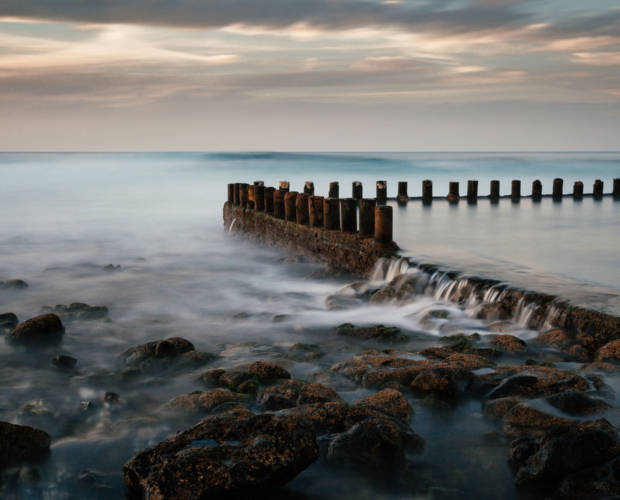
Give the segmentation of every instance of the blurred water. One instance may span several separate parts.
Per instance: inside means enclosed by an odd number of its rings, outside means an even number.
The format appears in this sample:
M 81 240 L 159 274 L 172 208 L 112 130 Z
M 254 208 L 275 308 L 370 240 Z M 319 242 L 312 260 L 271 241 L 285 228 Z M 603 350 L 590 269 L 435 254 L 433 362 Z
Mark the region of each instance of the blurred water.
M 608 182 L 619 174 L 620 154 L 546 155 L 440 154 L 349 154 L 343 155 L 154 153 L 150 154 L 0 154 L 0 279 L 21 278 L 31 286 L 24 290 L 0 290 L 0 313 L 12 311 L 23 320 L 40 313 L 43 306 L 79 302 L 109 306 L 110 321 L 68 321 L 61 348 L 31 352 L 0 343 L 0 419 L 33 424 L 53 434 L 52 458 L 41 468 L 42 481 L 15 486 L 21 498 L 118 498 L 123 492 L 121 466 L 136 450 L 155 443 L 183 427 L 180 423 L 161 416 L 159 409 L 169 398 L 197 389 L 198 370 L 136 386 L 122 386 L 93 377 L 97 373 L 118 368 L 122 351 L 141 342 L 179 335 L 192 341 L 197 349 L 220 354 L 218 366 L 282 356 L 296 342 L 319 344 L 327 354 L 318 361 L 289 363 L 293 377 L 306 378 L 369 347 L 334 335 L 333 327 L 343 322 L 396 324 L 413 337 L 411 348 L 430 344 L 436 336 L 459 331 L 489 333 L 488 322 L 472 318 L 463 308 L 423 295 L 402 306 L 358 304 L 343 310 L 328 310 L 324 300 L 350 282 L 349 276 L 318 277 L 319 265 L 290 261 L 286 254 L 226 235 L 221 221 L 227 183 L 263 179 L 268 186 L 289 179 L 293 189 L 301 189 L 305 180 L 313 180 L 318 194 L 325 194 L 329 181 L 341 181 L 341 195 L 348 195 L 351 181 L 362 180 L 368 196 L 374 196 L 374 181 L 386 178 L 392 197 L 398 180 L 409 180 L 411 195 L 418 194 L 421 178 L 434 179 L 436 193 L 446 193 L 448 180 L 479 179 L 482 193 L 490 178 L 499 178 L 506 189 L 511 178 L 541 179 L 546 188 L 558 174 L 568 183 L 581 178 L 588 187 L 596 177 Z M 553 288 L 578 300 L 588 300 L 614 310 L 620 287 L 617 226 L 620 205 L 607 198 L 602 202 L 566 200 L 559 206 L 545 200 L 538 206 L 524 199 L 518 208 L 502 201 L 496 208 L 483 201 L 474 207 L 436 202 L 429 210 L 416 203 L 395 211 L 395 239 L 412 256 L 530 285 Z M 458 413 L 463 429 L 454 434 L 455 449 L 445 452 L 445 441 L 433 441 L 419 462 L 439 476 L 465 464 L 474 449 L 482 468 L 467 469 L 469 485 L 456 484 L 475 495 L 489 469 L 498 480 L 485 486 L 484 495 L 516 497 L 506 463 L 498 459 L 506 450 L 493 445 L 484 451 L 468 437 L 468 425 L 481 435 L 493 428 L 467 405 Z M 366 498 L 400 498 L 409 496 L 356 478 L 332 477 L 312 467 L 289 486 L 296 498 L 337 497 L 342 489 Z M 77 373 L 58 372 L 49 362 L 58 351 L 78 357 Z M 443 419 L 421 408 L 413 425 L 429 435 L 442 435 L 433 422 Z M 118 391 L 126 404 L 117 410 L 100 405 L 101 394 L 109 390 Z M 80 410 L 80 401 L 95 401 L 97 410 L 85 416 Z M 511 332 L 528 339 L 535 333 L 513 324 Z M 443 309 L 443 319 L 429 319 L 429 311 Z M 307 492 L 307 481 L 317 486 L 313 496 Z M 441 454 L 444 464 L 433 462 Z

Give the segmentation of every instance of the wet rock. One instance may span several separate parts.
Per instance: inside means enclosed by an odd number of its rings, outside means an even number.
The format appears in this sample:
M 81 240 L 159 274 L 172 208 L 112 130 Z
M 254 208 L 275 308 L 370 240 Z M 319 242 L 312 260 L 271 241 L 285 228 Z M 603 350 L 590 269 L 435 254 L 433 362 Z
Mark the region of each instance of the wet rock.
M 566 347 L 572 343 L 573 341 L 571 337 L 564 330 L 556 328 L 543 332 L 536 338 L 536 342 L 541 344 L 546 345 L 560 349 Z
M 12 279 L 4 281 L 0 281 L 0 289 L 24 289 L 28 288 L 29 285 L 23 280 L 19 279 Z
M 358 307 L 363 304 L 362 300 L 354 296 L 340 295 L 337 294 L 328 296 L 325 300 L 325 304 L 328 310 L 344 310 L 356 307 Z
M 53 365 L 59 368 L 68 369 L 74 369 L 77 363 L 77 359 L 73 357 L 66 355 L 56 355 L 52 360 L 52 365 Z
M 311 404 L 335 401 L 341 402 L 342 398 L 331 388 L 319 383 L 309 383 L 298 380 L 283 380 L 276 385 L 262 389 L 259 394 L 257 400 L 257 404 L 264 410 L 274 411 L 306 404 Z
M 289 319 L 290 319 L 290 315 L 284 314 L 273 315 L 272 321 L 275 323 L 278 323 L 283 322 Z
M 178 337 L 173 337 L 162 340 L 149 342 L 129 349 L 120 356 L 128 367 L 142 370 L 170 368 L 178 368 L 186 366 L 191 367 L 197 367 L 210 362 L 218 357 L 214 354 L 196 351 L 193 344 L 185 339 Z
M 240 393 L 234 393 L 225 389 L 218 388 L 207 391 L 194 391 L 188 394 L 179 396 L 174 398 L 164 406 L 169 409 L 178 410 L 187 413 L 214 413 L 229 410 L 232 404 L 237 407 L 245 404 L 248 400 L 248 396 Z
M 256 361 L 248 366 L 248 373 L 257 377 L 260 382 L 264 384 L 280 379 L 286 379 L 290 378 L 290 373 L 286 370 L 273 362 Z
M 500 302 L 498 303 L 487 303 L 480 305 L 475 316 L 479 319 L 496 320 L 506 320 L 511 317 L 511 313 L 510 308 Z
M 210 370 L 201 375 L 201 379 L 207 386 L 224 387 L 234 392 L 252 393 L 256 393 L 260 385 L 267 385 L 283 379 L 290 379 L 290 373 L 283 368 L 271 362 L 258 361 L 253 363 L 224 369 L 216 369 Z
M 14 329 L 19 323 L 18 318 L 14 313 L 8 312 L 10 313 L 6 313 L 0 314 L 0 333 L 8 332 Z
M 557 426 L 570 425 L 576 421 L 567 418 L 555 416 L 540 410 L 531 406 L 527 403 L 519 403 L 511 408 L 506 414 L 504 418 L 504 431 L 507 436 L 534 435 L 539 435 L 544 433 Z
M 523 401 L 519 398 L 509 397 L 505 397 L 491 400 L 488 400 L 483 403 L 483 413 L 487 418 L 494 419 L 501 419 L 516 405 Z
M 57 305 L 54 307 L 44 307 L 43 310 L 47 312 L 51 312 L 56 314 L 65 319 L 72 320 L 87 320 L 108 319 L 108 308 L 105 306 L 93 306 L 83 303 L 73 303 L 69 305 Z
M 393 343 L 406 342 L 409 338 L 404 334 L 402 334 L 399 328 L 393 327 L 387 327 L 383 325 L 361 326 L 356 326 L 350 323 L 345 323 L 336 327 L 336 332 L 340 335 L 354 337 L 364 339 L 371 339 L 385 341 Z
M 288 482 L 314 462 L 318 456 L 318 446 L 311 426 L 295 417 L 269 414 L 255 415 L 246 410 L 239 410 L 205 418 L 197 425 L 153 447 L 140 452 L 123 466 L 124 478 L 130 498 L 149 498 L 153 500 L 173 498 L 213 498 L 250 496 L 258 492 L 265 493 Z
M 608 499 L 617 498 L 620 487 L 620 458 L 616 458 L 611 461 L 602 465 L 597 465 L 565 476 L 560 485 L 553 495 L 552 499 L 598 500 L 604 498 Z
M 35 461 L 46 456 L 49 450 L 51 439 L 49 435 L 44 431 L 27 426 L 13 424 L 0 421 L 0 469 L 21 464 Z
M 250 314 L 246 312 L 240 312 L 233 315 L 233 319 L 246 319 L 250 318 Z
M 393 389 L 387 388 L 369 396 L 359 399 L 354 403 L 354 407 L 372 409 L 380 412 L 407 423 L 409 422 L 413 413 L 413 410 L 405 397 L 400 392 Z
M 582 422 L 574 422 L 554 427 L 538 438 L 522 438 L 515 441 L 511 444 L 510 460 L 516 471 L 515 481 L 520 485 L 530 485 L 539 484 L 552 491 L 559 485 L 563 478 L 577 472 L 582 471 L 588 475 L 587 469 L 610 461 L 617 457 L 620 450 L 617 434 L 614 428 L 604 418 L 596 421 Z M 567 498 L 580 498 L 572 495 Z
M 403 300 L 411 297 L 417 293 L 422 293 L 427 281 L 418 274 L 412 273 L 405 273 L 396 277 L 390 282 L 373 294 L 371 298 L 371 302 L 378 303 Z
M 27 320 L 19 324 L 10 332 L 8 337 L 11 342 L 27 345 L 31 345 L 51 343 L 59 343 L 64 333 L 64 327 L 59 316 L 49 313 L 37 316 Z
M 598 352 L 596 356 L 597 361 L 612 363 L 620 363 L 620 339 L 609 342 L 601 347 Z
M 590 359 L 590 355 L 588 351 L 583 346 L 578 344 L 575 344 L 563 350 L 567 354 L 569 359 L 581 362 L 586 362 Z
M 319 346 L 314 344 L 309 344 L 297 343 L 290 347 L 289 352 L 290 350 L 289 358 L 301 361 L 310 361 L 318 359 L 324 356 L 323 352 Z
M 325 385 L 318 383 L 309 383 L 302 386 L 297 401 L 297 406 L 308 404 L 324 403 L 329 402 L 340 402 L 344 400 L 331 388 Z
M 505 352 L 519 352 L 527 350 L 527 344 L 522 340 L 512 335 L 506 334 L 501 335 L 495 335 L 489 336 L 491 339 L 491 344 L 495 346 L 501 350 Z
M 487 328 L 491 331 L 497 332 L 500 333 L 508 331 L 510 331 L 514 328 L 514 324 L 510 321 L 505 320 L 503 321 L 496 321 L 488 325 Z
M 415 393 L 423 395 L 428 395 L 444 401 L 452 401 L 458 398 L 460 394 L 459 387 L 454 371 L 446 368 L 434 368 L 422 372 L 411 382 L 411 387 Z
M 582 392 L 571 391 L 561 393 L 550 396 L 546 400 L 548 403 L 568 414 L 580 416 L 593 414 L 602 412 L 611 407 L 605 401 L 599 398 L 594 398 Z

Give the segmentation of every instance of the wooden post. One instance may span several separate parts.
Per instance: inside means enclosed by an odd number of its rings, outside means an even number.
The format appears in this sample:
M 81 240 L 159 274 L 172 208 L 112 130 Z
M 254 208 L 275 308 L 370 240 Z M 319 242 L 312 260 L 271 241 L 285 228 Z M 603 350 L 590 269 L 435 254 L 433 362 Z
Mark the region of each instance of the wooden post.
M 352 184 L 352 198 L 356 200 L 362 199 L 363 195 L 363 188 L 362 183 L 358 181 L 354 181 Z
M 340 230 L 340 217 L 339 198 L 324 198 L 323 208 L 324 226 L 326 230 Z
M 341 220 L 341 228 L 342 232 L 346 232 L 355 233 L 357 230 L 357 211 L 356 200 L 353 198 L 345 198 L 340 200 Z
M 279 190 L 286 192 L 288 192 L 290 189 L 290 185 L 289 181 L 280 181 L 279 184 Z
M 573 195 L 574 200 L 582 200 L 583 198 L 583 182 L 579 181 L 574 182 Z
M 331 182 L 329 186 L 329 198 L 339 198 L 339 183 L 337 182 Z
M 467 200 L 469 204 L 475 204 L 477 203 L 478 191 L 478 181 L 476 180 L 468 180 L 467 196 Z
M 239 186 L 239 197 L 240 203 L 239 203 L 241 208 L 247 208 L 248 202 L 248 193 L 249 185 L 246 183 L 241 183 Z
M 376 204 L 384 205 L 387 201 L 387 181 L 381 180 L 376 182 Z M 374 208 L 373 210 L 373 222 L 374 220 Z
M 299 193 L 296 198 L 296 223 L 300 225 L 309 225 L 309 213 L 308 200 L 310 195 L 303 193 Z
M 491 180 L 490 183 L 490 196 L 489 196 L 491 203 L 498 203 L 500 196 L 500 181 L 498 180 Z
M 310 196 L 308 201 L 309 213 L 309 225 L 312 227 L 316 227 L 320 228 L 324 226 L 323 209 L 324 198 L 319 196 Z
M 428 205 L 432 204 L 433 192 L 432 181 L 427 179 L 422 181 L 422 200 L 424 205 Z
M 563 192 L 563 179 L 559 178 L 555 178 L 553 182 L 553 186 L 552 197 L 555 202 L 558 202 L 562 200 Z
M 277 190 L 274 189 L 273 198 L 273 217 L 280 219 L 285 219 L 284 197 L 286 193 L 285 191 L 279 189 Z
M 248 188 L 248 195 L 247 208 L 251 210 L 255 209 L 254 192 L 255 186 L 253 185 L 249 185 Z
M 314 183 L 310 181 L 306 181 L 304 185 L 304 194 L 313 195 L 314 193 Z
M 373 237 L 375 230 L 375 208 L 377 204 L 374 199 L 362 199 L 359 203 L 360 216 L 359 229 L 359 235 L 366 237 Z
M 601 200 L 603 196 L 603 190 L 604 184 L 602 180 L 598 179 L 594 181 L 593 192 L 593 198 L 596 200 Z
M 260 181 L 261 180 L 257 181 L 254 181 L 253 184 L 255 186 L 263 186 L 264 188 L 264 181 Z
M 255 210 L 259 212 L 263 212 L 265 208 L 265 189 L 264 184 L 254 185 L 254 192 Z
M 460 200 L 459 187 L 459 182 L 450 182 L 449 185 L 449 192 L 447 196 L 447 200 L 451 203 L 456 203 Z
M 540 180 L 534 180 L 532 184 L 532 201 L 537 202 L 541 201 L 542 197 L 542 184 Z
M 284 200 L 284 204 L 285 220 L 292 222 L 296 222 L 296 201 L 298 192 L 294 191 L 290 191 L 285 193 Z
M 235 183 L 234 186 L 234 205 L 239 206 L 240 204 L 240 183 Z
M 228 184 L 227 187 L 227 199 L 228 203 L 233 204 L 234 202 L 234 184 Z
M 399 205 L 403 205 L 407 203 L 409 198 L 408 195 L 407 182 L 405 181 L 399 181 L 398 183 L 398 187 L 397 202 Z
M 614 178 L 613 183 L 613 198 L 616 200 L 620 199 L 620 178 Z
M 393 214 L 392 207 L 387 205 L 375 206 L 375 238 L 378 243 L 385 244 L 392 242 L 393 234 Z
M 513 180 L 511 186 L 511 199 L 513 203 L 517 203 L 520 201 L 521 195 L 521 181 L 519 180 Z
M 274 197 L 275 187 L 266 187 L 264 190 L 264 209 L 265 213 L 270 214 L 274 214 Z

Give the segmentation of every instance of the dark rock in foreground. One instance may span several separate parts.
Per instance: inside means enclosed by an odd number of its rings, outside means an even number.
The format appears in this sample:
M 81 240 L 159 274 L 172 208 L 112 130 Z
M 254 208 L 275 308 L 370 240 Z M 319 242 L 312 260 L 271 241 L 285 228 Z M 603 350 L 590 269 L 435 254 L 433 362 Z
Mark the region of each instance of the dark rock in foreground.
M 267 385 L 283 379 L 290 379 L 290 374 L 287 370 L 272 362 L 257 361 L 250 364 L 237 366 L 224 369 L 215 369 L 207 371 L 201 376 L 201 380 L 208 386 L 213 387 L 226 387 L 232 391 L 246 393 L 256 393 L 261 385 Z
M 230 409 L 232 404 L 236 407 L 242 406 L 248 399 L 247 395 L 238 393 L 234 393 L 225 389 L 218 388 L 207 391 L 194 391 L 188 394 L 175 397 L 166 404 L 166 408 L 179 411 L 186 413 L 214 413 Z
M 329 402 L 342 402 L 342 398 L 331 388 L 319 383 L 308 383 L 303 381 L 287 379 L 279 382 L 278 384 L 262 389 L 258 395 L 257 402 L 262 409 L 271 411 L 309 404 Z
M 64 333 L 64 327 L 59 317 L 51 313 L 36 316 L 21 323 L 9 334 L 9 339 L 13 342 L 29 345 L 33 344 L 56 343 L 60 341 Z
M 196 351 L 194 345 L 185 339 L 178 337 L 173 337 L 167 339 L 149 342 L 129 349 L 122 354 L 121 356 L 127 366 L 141 370 L 171 368 L 177 368 L 181 366 L 200 366 L 214 360 L 216 356 L 210 353 Z
M 4 281 L 0 281 L 0 289 L 4 288 L 5 289 L 23 289 L 28 288 L 29 285 L 23 280 L 19 279 L 12 279 Z
M 19 324 L 18 317 L 13 313 L 9 312 L 9 313 L 0 314 L 0 333 L 8 331 L 12 331 Z
M 151 500 L 198 498 L 232 498 L 264 492 L 288 482 L 314 462 L 318 456 L 318 448 L 313 429 L 297 417 L 269 414 L 255 415 L 246 410 L 235 410 L 224 414 L 207 417 L 195 426 L 151 448 L 140 452 L 123 466 L 124 476 L 130 498 L 147 498 Z
M 5 422 L 0 422 L 0 469 L 25 463 L 35 461 L 45 456 L 48 452 L 51 440 L 49 435 L 45 432 L 28 426 L 16 425 Z

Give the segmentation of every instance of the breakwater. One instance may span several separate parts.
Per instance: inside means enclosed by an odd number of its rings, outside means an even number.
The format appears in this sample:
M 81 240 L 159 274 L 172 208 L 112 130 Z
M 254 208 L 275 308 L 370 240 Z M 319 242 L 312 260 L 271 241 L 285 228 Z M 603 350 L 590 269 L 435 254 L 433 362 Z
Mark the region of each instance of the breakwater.
M 590 357 L 604 344 L 620 337 L 620 317 L 573 305 L 561 297 L 516 287 L 497 280 L 467 275 L 432 264 L 416 262 L 398 255 L 398 245 L 392 241 L 392 207 L 383 204 L 388 201 L 385 181 L 377 181 L 377 198 L 363 198 L 363 187 L 358 181 L 352 184 L 352 198 L 339 199 L 339 185 L 335 181 L 330 184 L 328 198 L 314 196 L 314 183 L 306 182 L 302 192 L 290 191 L 289 182 L 281 182 L 279 188 L 266 187 L 259 180 L 252 184 L 228 184 L 228 200 L 224 208 L 224 220 L 229 230 L 243 232 L 262 241 L 288 248 L 296 253 L 315 257 L 333 267 L 365 275 L 375 280 L 390 281 L 392 285 L 376 295 L 373 300 L 402 299 L 415 293 L 424 293 L 465 306 L 477 317 L 492 320 L 512 320 L 526 328 L 541 330 L 559 328 L 569 337 L 568 344 L 578 343 Z M 398 203 L 408 202 L 406 183 L 400 182 Z M 423 181 L 423 193 L 433 192 L 431 181 Z M 561 196 L 561 182 L 555 182 L 553 197 Z M 458 183 L 450 183 L 450 193 L 455 198 L 458 193 Z M 612 195 L 617 199 L 620 184 L 616 178 Z M 516 199 L 514 191 L 521 187 L 513 183 L 512 200 Z M 602 181 L 598 188 L 602 197 Z M 475 189 L 471 187 L 469 201 Z

